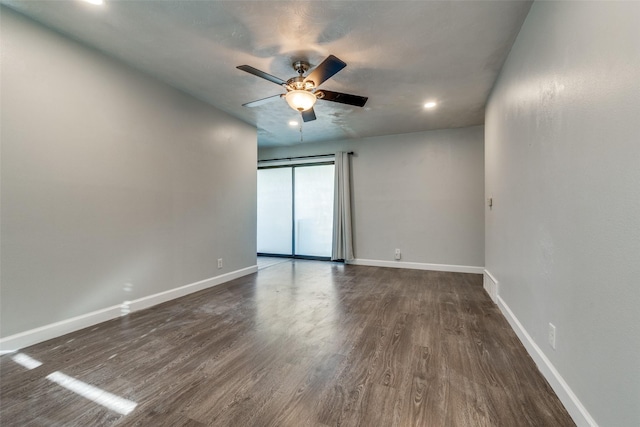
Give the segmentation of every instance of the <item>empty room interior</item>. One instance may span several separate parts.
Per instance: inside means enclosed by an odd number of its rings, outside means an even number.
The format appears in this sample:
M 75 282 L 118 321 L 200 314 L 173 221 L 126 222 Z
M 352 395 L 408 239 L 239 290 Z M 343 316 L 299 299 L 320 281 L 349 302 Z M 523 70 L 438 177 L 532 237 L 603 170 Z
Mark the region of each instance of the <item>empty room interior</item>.
M 0 0 L 0 422 L 1 426 L 567 426 L 638 427 L 640 417 L 640 1 L 230 1 Z

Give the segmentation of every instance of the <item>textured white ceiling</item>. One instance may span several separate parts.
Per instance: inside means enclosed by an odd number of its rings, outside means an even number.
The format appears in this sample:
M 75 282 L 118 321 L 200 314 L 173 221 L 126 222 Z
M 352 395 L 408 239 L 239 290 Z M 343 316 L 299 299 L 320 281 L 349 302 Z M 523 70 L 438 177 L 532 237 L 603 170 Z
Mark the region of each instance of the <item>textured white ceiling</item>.
M 58 31 L 83 42 L 258 127 L 258 140 L 260 147 L 300 143 L 300 128 L 288 126 L 290 120 L 299 120 L 299 114 L 289 108 L 284 100 L 253 108 L 241 107 L 243 103 L 284 92 L 281 87 L 236 69 L 237 65 L 247 64 L 286 80 L 296 74 L 291 65 L 294 60 L 305 59 L 315 66 L 331 53 L 346 62 L 348 66 L 322 85 L 324 89 L 370 97 L 367 106 L 360 108 L 319 100 L 315 108 L 317 120 L 302 124 L 304 142 L 311 142 L 404 133 L 482 124 L 488 94 L 531 5 L 529 1 L 178 1 L 105 1 L 104 6 L 94 6 L 79 0 L 53 1 L 1 0 L 4 4 Z M 424 110 L 421 106 L 430 98 L 439 101 L 436 110 Z

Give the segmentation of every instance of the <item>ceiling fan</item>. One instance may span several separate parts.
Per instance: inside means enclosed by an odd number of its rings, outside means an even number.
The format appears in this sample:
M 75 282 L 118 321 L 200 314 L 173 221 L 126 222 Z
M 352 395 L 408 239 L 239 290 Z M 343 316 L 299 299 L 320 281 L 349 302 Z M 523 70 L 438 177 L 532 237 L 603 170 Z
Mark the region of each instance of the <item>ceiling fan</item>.
M 237 66 L 236 68 L 267 80 L 282 86 L 286 89 L 286 93 L 272 96 L 243 104 L 246 107 L 254 107 L 265 104 L 279 98 L 285 98 L 290 107 L 297 111 L 301 112 L 302 118 L 304 122 L 316 120 L 316 116 L 313 107 L 317 99 L 341 103 L 361 107 L 367 102 L 368 98 L 349 94 L 318 89 L 320 85 L 348 65 L 333 55 L 330 55 L 306 77 L 302 76 L 309 70 L 309 63 L 305 61 L 297 61 L 292 64 L 298 75 L 286 81 L 248 65 Z

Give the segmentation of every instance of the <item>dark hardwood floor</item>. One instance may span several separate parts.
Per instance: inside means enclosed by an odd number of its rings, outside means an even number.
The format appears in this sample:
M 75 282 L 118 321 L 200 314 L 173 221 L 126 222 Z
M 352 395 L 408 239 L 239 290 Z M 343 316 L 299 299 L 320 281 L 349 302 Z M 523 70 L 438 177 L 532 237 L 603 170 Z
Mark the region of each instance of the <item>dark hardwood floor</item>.
M 498 310 L 483 291 L 481 275 L 351 266 L 315 261 L 288 261 L 265 267 L 256 274 L 34 346 L 0 358 L 0 426 L 434 426 L 571 426 L 575 425 Z

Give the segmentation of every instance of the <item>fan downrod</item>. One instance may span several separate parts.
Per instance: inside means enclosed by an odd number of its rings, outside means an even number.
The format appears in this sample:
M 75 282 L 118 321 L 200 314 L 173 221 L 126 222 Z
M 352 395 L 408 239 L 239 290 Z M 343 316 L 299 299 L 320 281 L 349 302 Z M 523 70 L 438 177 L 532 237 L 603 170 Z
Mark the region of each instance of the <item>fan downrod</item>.
M 292 66 L 298 74 L 297 76 L 290 79 L 286 82 L 286 87 L 288 91 L 295 90 L 313 91 L 315 88 L 315 84 L 311 81 L 305 81 L 303 74 L 310 69 L 310 65 L 307 61 L 300 60 L 293 62 Z
M 292 65 L 294 69 L 300 76 L 305 73 L 309 69 L 310 65 L 308 62 L 299 60 L 300 61 L 294 61 Z

